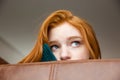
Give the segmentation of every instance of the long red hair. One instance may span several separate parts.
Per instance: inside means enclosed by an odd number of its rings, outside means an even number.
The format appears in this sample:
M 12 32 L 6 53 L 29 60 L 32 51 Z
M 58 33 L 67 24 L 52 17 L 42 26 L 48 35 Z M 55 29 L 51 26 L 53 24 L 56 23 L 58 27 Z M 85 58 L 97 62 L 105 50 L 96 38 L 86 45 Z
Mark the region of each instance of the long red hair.
M 66 10 L 59 10 L 57 11 L 56 11 L 49 15 L 45 20 L 41 26 L 40 29 L 39 33 L 38 38 L 34 47 L 32 51 L 21 61 L 18 63 L 24 63 L 37 62 L 41 60 L 42 56 L 42 51 L 43 43 L 48 43 L 48 34 L 50 30 L 51 29 L 64 22 L 68 22 L 69 23 L 79 30 L 82 35 L 83 35 L 83 39 L 86 45 L 86 46 L 88 49 L 91 56 L 89 57 L 92 59 L 99 59 L 101 58 L 101 54 L 100 50 L 99 45 L 94 32 L 90 24 L 89 24 L 84 20 L 73 15 L 70 11 Z

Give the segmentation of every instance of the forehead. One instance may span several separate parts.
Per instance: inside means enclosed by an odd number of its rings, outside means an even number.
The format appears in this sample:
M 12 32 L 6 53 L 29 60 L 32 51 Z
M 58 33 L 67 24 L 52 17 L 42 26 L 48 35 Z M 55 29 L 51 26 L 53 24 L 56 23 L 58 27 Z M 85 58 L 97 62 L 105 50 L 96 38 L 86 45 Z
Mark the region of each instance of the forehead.
M 74 26 L 66 22 L 64 23 L 63 23 L 57 26 L 49 31 L 49 39 L 58 38 L 64 38 L 74 36 L 82 37 L 82 36 L 79 30 Z

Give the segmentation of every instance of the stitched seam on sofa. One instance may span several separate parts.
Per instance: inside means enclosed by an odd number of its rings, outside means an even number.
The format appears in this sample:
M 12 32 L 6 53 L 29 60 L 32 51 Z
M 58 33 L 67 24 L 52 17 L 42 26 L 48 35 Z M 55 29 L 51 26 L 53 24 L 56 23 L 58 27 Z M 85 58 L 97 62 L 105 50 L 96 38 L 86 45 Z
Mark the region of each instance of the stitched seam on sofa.
M 54 72 L 54 70 L 55 64 L 51 64 L 51 66 L 49 76 L 49 80 L 53 80 Z

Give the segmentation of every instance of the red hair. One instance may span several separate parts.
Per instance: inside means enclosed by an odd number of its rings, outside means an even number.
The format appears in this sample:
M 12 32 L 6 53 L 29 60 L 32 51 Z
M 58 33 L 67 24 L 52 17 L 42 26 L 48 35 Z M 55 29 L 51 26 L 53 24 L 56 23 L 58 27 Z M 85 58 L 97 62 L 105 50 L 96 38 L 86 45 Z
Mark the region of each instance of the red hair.
M 101 54 L 100 50 L 99 45 L 94 32 L 90 24 L 89 24 L 84 20 L 73 15 L 70 11 L 66 10 L 59 10 L 52 13 L 52 14 L 48 16 L 41 26 L 41 27 L 38 37 L 36 44 L 31 52 L 21 61 L 19 62 L 22 63 L 36 62 L 40 61 L 40 60 L 42 56 L 42 51 L 43 43 L 48 43 L 48 34 L 50 30 L 51 29 L 62 23 L 67 22 L 72 25 L 80 31 L 83 36 L 83 40 L 84 40 L 87 47 L 91 56 L 89 57 L 92 59 L 97 59 L 101 58 Z

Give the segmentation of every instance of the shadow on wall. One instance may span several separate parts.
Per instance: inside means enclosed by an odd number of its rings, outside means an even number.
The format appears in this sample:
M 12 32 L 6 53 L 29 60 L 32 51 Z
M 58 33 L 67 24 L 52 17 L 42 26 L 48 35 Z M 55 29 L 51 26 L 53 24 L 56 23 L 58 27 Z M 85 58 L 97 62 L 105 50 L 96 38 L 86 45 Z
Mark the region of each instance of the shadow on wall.
M 4 6 L 5 1 L 6 0 L 0 0 L 0 13 L 1 15 L 3 4 Z
M 0 8 L 1 8 L 5 0 L 0 0 Z
M 120 12 L 120 0 L 117 0 L 117 4 Z

